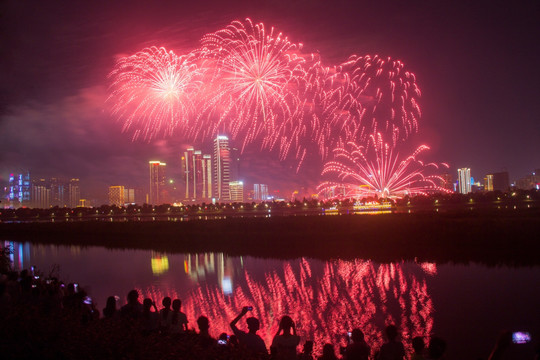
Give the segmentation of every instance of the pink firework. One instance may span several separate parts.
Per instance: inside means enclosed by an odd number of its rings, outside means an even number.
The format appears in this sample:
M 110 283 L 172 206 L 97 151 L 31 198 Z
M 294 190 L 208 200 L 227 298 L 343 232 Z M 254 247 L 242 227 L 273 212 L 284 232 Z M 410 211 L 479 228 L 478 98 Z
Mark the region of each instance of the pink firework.
M 253 315 L 261 320 L 260 335 L 269 347 L 277 330 L 279 319 L 284 315 L 290 315 L 296 323 L 298 333 L 304 341 L 309 339 L 314 340 L 316 353 L 320 353 L 324 344 L 329 342 L 337 345 L 345 345 L 345 334 L 353 328 L 360 328 L 365 333 L 367 342 L 376 350 L 382 345 L 384 326 L 388 324 L 397 324 L 408 352 L 412 352 L 411 339 L 416 336 L 429 338 L 432 334 L 434 308 L 425 278 L 414 272 L 404 270 L 405 263 L 379 264 L 364 260 L 344 261 L 330 261 L 325 264 L 323 273 L 319 276 L 314 274 L 309 260 L 301 259 L 298 264 L 286 262 L 281 269 L 265 273 L 264 281 L 258 281 L 246 271 L 243 275 L 245 282 L 236 286 L 229 296 L 216 286 L 200 285 L 183 300 L 183 310 L 191 321 L 203 314 L 211 320 L 213 335 L 230 331 L 229 323 L 247 303 L 253 306 Z M 165 296 L 179 297 L 174 289 L 166 289 L 164 293 L 155 287 L 141 290 L 145 297 L 149 297 L 158 302 Z M 292 269 L 298 265 L 300 270 Z M 435 264 L 428 264 L 436 269 Z
M 273 149 L 277 146 L 282 157 L 289 153 L 292 139 L 302 128 L 302 124 L 295 123 L 299 118 L 297 114 L 300 102 L 297 96 L 297 88 L 306 86 L 304 65 L 306 61 L 299 53 L 301 46 L 293 43 L 272 28 L 267 33 L 263 23 L 255 24 L 249 19 L 244 22 L 234 21 L 224 29 L 204 36 L 198 53 L 200 57 L 214 61 L 214 73 L 210 88 L 206 93 L 203 116 L 214 119 L 214 132 L 225 131 L 234 138 L 242 137 L 243 147 L 257 140 L 262 141 L 262 148 Z
M 440 186 L 444 180 L 439 175 L 428 175 L 427 172 L 439 170 L 439 165 L 432 163 L 424 163 L 419 158 L 421 154 L 430 148 L 425 145 L 421 145 L 410 155 L 404 158 L 400 157 L 395 144 L 390 144 L 383 141 L 383 137 L 380 133 L 370 136 L 366 147 L 349 142 L 346 147 L 340 147 L 334 150 L 334 160 L 326 162 L 321 175 L 333 178 L 320 184 L 318 188 L 319 194 L 326 198 L 351 198 L 358 199 L 375 196 L 382 198 L 400 198 L 406 195 L 426 194 L 432 192 L 449 192 Z M 448 168 L 447 164 L 440 164 L 444 167 Z
M 326 142 L 338 137 L 347 141 L 364 142 L 370 134 L 379 132 L 394 142 L 408 138 L 410 134 L 417 132 L 421 112 L 418 102 L 421 92 L 416 83 L 416 76 L 407 70 L 401 61 L 388 58 L 384 59 L 378 56 L 360 56 L 352 55 L 348 61 L 333 69 L 333 74 L 327 78 L 325 86 L 324 115 L 326 128 L 321 129 L 319 141 Z
M 170 137 L 175 129 L 186 130 L 193 130 L 189 123 L 194 110 L 193 96 L 197 93 L 201 83 L 202 70 L 193 62 L 193 56 L 179 56 L 164 48 L 151 47 L 143 50 L 131 56 L 119 59 L 114 69 L 108 77 L 112 80 L 111 91 L 108 102 L 112 104 L 112 111 L 123 124 L 123 131 L 132 132 L 134 140 L 140 138 L 148 140 L 161 135 Z

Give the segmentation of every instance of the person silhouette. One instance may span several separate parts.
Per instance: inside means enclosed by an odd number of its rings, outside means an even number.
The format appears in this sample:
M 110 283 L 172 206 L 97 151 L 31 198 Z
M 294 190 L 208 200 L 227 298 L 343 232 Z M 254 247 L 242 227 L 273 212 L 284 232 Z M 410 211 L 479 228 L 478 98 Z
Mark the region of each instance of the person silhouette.
M 205 316 L 201 316 L 197 319 L 197 323 L 199 330 L 199 341 L 200 345 L 204 348 L 208 348 L 212 346 L 217 344 L 216 340 L 211 337 L 209 333 L 209 319 Z M 173 301 L 173 305 L 174 307 L 174 303 Z
M 298 355 L 298 360 L 313 360 L 313 345 L 314 345 L 313 341 L 309 340 L 304 343 L 302 352 Z
M 425 350 L 425 345 L 424 341 L 422 337 L 419 336 L 412 339 L 412 346 L 414 351 L 411 357 L 411 360 L 424 360 L 425 358 L 424 354 Z
M 398 333 L 397 327 L 394 325 L 390 325 L 386 327 L 385 331 L 388 342 L 384 343 L 381 347 L 378 355 L 377 360 L 403 360 L 405 356 L 405 350 L 403 345 L 401 342 L 397 341 Z
M 296 359 L 296 348 L 300 341 L 300 337 L 296 333 L 296 328 L 294 322 L 291 317 L 287 316 L 283 316 L 279 324 L 278 331 L 274 337 L 271 347 L 271 353 L 273 358 L 279 360 L 292 360 Z
M 175 299 L 172 303 L 172 312 L 170 315 L 170 333 L 182 333 L 188 331 L 188 322 L 186 314 L 180 311 L 182 303 L 180 299 Z
M 103 312 L 104 318 L 111 319 L 116 318 L 118 315 L 118 311 L 116 307 L 117 302 L 115 296 L 109 296 L 107 299 L 106 303 L 106 307 L 104 308 L 102 312 Z
M 138 290 L 131 290 L 127 296 L 127 304 L 120 309 L 120 313 L 123 318 L 138 319 L 141 317 L 143 308 L 141 303 L 138 301 L 139 295 Z
M 371 350 L 369 346 L 365 341 L 364 335 L 361 330 L 356 328 L 352 330 L 350 338 L 348 337 L 349 344 L 346 347 L 344 359 L 349 360 L 368 360 Z
M 332 344 L 328 343 L 323 346 L 323 352 L 321 357 L 319 357 L 319 360 L 337 360 L 337 358 L 335 354 L 334 347 Z
M 248 306 L 244 306 L 242 310 L 238 316 L 229 324 L 231 328 L 238 339 L 240 345 L 245 347 L 246 349 L 254 354 L 263 355 L 267 355 L 268 353 L 266 346 L 263 340 L 257 333 L 260 327 L 260 323 L 258 319 L 254 317 L 250 317 L 246 319 L 246 323 L 248 328 L 248 332 L 247 333 L 239 329 L 238 329 L 236 325 L 241 318 L 246 315 L 249 310 Z

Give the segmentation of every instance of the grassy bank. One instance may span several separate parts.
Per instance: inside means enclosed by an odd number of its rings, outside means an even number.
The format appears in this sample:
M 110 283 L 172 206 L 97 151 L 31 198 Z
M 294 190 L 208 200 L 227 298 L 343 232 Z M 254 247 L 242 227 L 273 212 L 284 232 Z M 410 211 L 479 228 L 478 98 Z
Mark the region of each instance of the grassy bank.
M 450 213 L 393 214 L 373 216 L 350 215 L 334 216 L 297 216 L 262 218 L 232 218 L 224 220 L 206 220 L 182 222 L 97 222 L 93 221 L 50 223 L 0 223 L 0 239 L 63 245 L 102 246 L 112 248 L 152 249 L 157 251 L 186 253 L 201 252 L 222 252 L 232 255 L 247 255 L 259 257 L 286 258 L 308 257 L 321 259 L 340 258 L 344 259 L 367 258 L 382 262 L 401 260 L 414 260 L 444 262 L 478 262 L 490 265 L 538 265 L 537 252 L 539 247 L 540 215 L 539 210 L 523 211 L 493 211 Z

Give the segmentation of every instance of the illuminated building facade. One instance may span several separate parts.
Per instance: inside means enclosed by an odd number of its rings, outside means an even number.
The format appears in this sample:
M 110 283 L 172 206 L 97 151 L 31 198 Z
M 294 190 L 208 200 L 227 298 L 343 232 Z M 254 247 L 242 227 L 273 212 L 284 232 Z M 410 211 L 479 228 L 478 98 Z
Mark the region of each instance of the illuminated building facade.
M 230 176 L 230 170 L 231 162 L 229 141 L 228 136 L 218 135 L 214 141 L 213 168 L 213 187 L 214 185 L 213 197 L 220 201 L 230 201 L 230 192 L 229 188 Z
M 509 191 L 510 187 L 509 177 L 509 173 L 506 171 L 503 172 L 493 173 L 493 190 L 495 191 L 499 191 L 504 192 Z
M 70 180 L 68 188 L 69 200 L 69 205 L 67 205 L 71 208 L 75 208 L 79 205 L 79 201 L 81 197 L 80 193 L 79 180 L 78 178 L 74 178 Z
M 231 196 L 230 200 L 234 202 L 244 202 L 244 189 L 243 182 L 241 181 L 231 181 L 229 184 L 230 197 Z
M 536 169 L 533 173 L 526 176 L 520 179 L 516 182 L 517 187 L 520 189 L 527 190 L 536 189 L 540 189 L 540 169 Z
M 211 199 L 212 195 L 212 172 L 211 155 L 201 153 L 203 152 L 190 147 L 183 154 L 182 159 L 182 166 L 183 180 L 185 187 L 184 199 L 190 201 L 206 201 Z
M 32 190 L 32 206 L 35 208 L 46 209 L 51 206 L 51 191 L 49 185 L 45 179 L 41 179 L 33 181 Z
M 124 204 L 127 205 L 135 205 L 136 203 L 136 190 L 132 188 L 124 188 Z
M 471 192 L 471 183 L 470 168 L 462 168 L 458 169 L 458 192 L 462 194 L 467 194 Z
M 109 201 L 109 205 L 112 205 L 120 207 L 124 206 L 125 202 L 125 190 L 124 186 L 117 185 L 119 186 L 110 186 L 109 189 L 108 195 Z
M 31 183 L 29 170 L 25 172 L 17 173 L 11 173 L 9 177 L 8 191 L 7 202 L 9 207 L 13 208 L 17 208 L 31 205 Z
M 213 194 L 212 189 L 212 164 L 211 155 L 205 153 L 202 160 L 202 199 L 207 200 L 211 199 Z
M 69 206 L 68 188 L 69 188 L 67 181 L 63 179 L 55 177 L 50 179 L 51 201 L 51 205 L 54 206 L 64 207 Z
M 487 191 L 493 191 L 493 176 L 492 174 L 488 174 L 484 179 L 484 190 Z
M 264 201 L 268 200 L 268 185 L 266 184 L 254 184 L 254 191 L 253 200 L 256 201 Z
M 87 199 L 80 199 L 79 202 L 78 207 L 90 207 L 91 205 L 90 206 L 90 201 Z
M 148 201 L 150 205 L 159 205 L 165 203 L 167 195 L 165 179 L 165 174 L 166 164 L 159 161 L 149 161 L 150 179 L 150 186 L 149 197 Z

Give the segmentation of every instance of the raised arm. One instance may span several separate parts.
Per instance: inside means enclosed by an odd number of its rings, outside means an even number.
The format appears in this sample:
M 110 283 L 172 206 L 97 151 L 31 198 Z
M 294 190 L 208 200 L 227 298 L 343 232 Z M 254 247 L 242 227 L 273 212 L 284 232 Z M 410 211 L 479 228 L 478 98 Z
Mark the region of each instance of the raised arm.
M 248 312 L 248 307 L 246 306 L 244 306 L 241 312 L 236 318 L 231 321 L 230 326 L 233 330 L 237 329 L 236 325 L 239 320 Z

